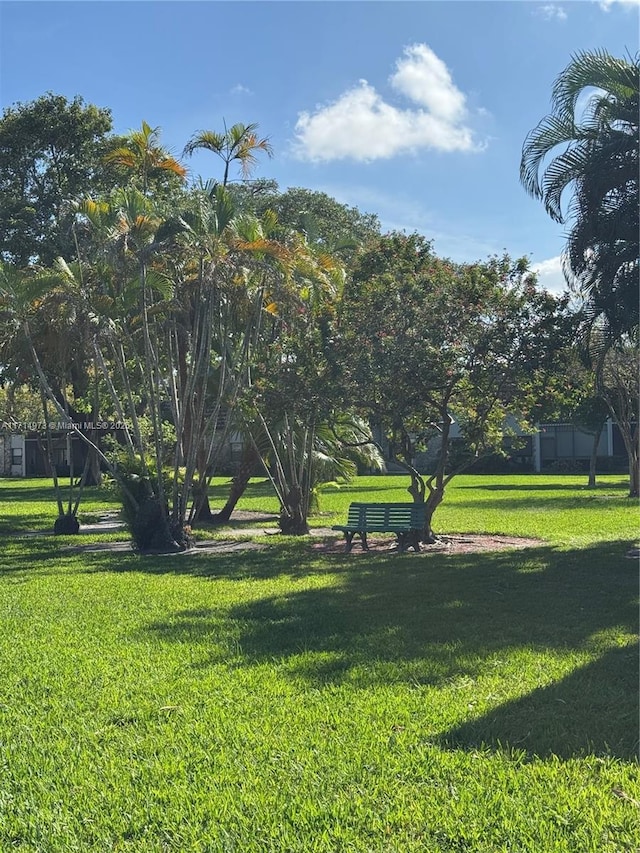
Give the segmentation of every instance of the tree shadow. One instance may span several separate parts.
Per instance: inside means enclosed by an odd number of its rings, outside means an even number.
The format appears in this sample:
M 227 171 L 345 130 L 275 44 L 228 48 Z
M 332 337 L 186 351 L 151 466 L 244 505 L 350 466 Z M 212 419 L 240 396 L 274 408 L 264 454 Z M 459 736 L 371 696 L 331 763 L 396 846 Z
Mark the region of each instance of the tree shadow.
M 581 486 L 574 483 L 555 483 L 551 484 L 547 483 L 541 484 L 530 483 L 522 484 L 507 484 L 503 483 L 489 484 L 474 484 L 464 485 L 456 483 L 456 489 L 462 490 L 508 492 L 522 492 L 526 493 L 533 492 L 564 491 L 573 492 L 580 491 L 589 494 L 599 491 L 611 490 L 613 488 L 628 488 L 628 480 L 621 480 L 618 482 L 609 482 L 602 484 L 598 484 L 594 487 L 589 487 L 585 484 Z
M 51 564 L 51 560 L 61 556 L 60 543 L 53 535 L 39 536 L 15 536 L 7 537 L 3 544 L 3 550 L 0 556 L 0 578 L 5 575 L 13 575 L 37 571 L 43 575 L 42 564 Z M 47 574 L 56 573 L 55 570 L 43 572 Z
M 562 552 L 552 547 L 478 554 L 375 555 L 360 559 L 339 558 L 315 562 L 335 583 L 294 588 L 237 605 L 227 610 L 178 611 L 168 620 L 148 625 L 146 630 L 165 641 L 210 644 L 213 630 L 224 618 L 241 652 L 234 666 L 248 666 L 276 661 L 285 675 L 310 687 L 345 684 L 365 690 L 382 683 L 443 686 L 457 679 L 478 678 L 495 672 L 496 660 L 516 649 L 551 651 L 559 655 L 593 651 L 593 635 L 608 631 L 637 631 L 637 575 L 633 562 L 623 558 L 629 543 L 615 541 Z M 493 745 L 509 743 L 537 754 L 573 755 L 591 748 L 628 758 L 633 746 L 631 719 L 637 714 L 637 678 L 626 651 L 617 649 L 559 681 L 499 707 L 486 715 L 487 730 L 463 727 L 447 732 L 448 740 L 471 744 L 483 740 Z M 265 554 L 243 556 L 243 578 L 252 569 L 265 578 Z M 198 667 L 220 663 L 220 647 L 212 642 L 210 660 L 202 659 Z M 297 573 L 312 573 L 311 562 L 298 552 Z M 292 571 L 283 561 L 271 567 L 271 577 Z M 536 717 L 536 728 L 524 729 L 529 717 Z M 226 573 L 235 562 L 231 560 L 219 570 Z M 522 741 L 522 731 L 532 731 L 527 742 Z M 566 704 L 568 713 L 557 715 Z
M 240 533 L 244 529 L 260 528 L 268 524 L 273 524 L 278 522 L 279 517 L 277 513 L 252 513 L 250 517 L 237 517 L 232 515 L 230 519 L 222 521 L 216 521 L 215 516 L 217 510 L 213 509 L 214 517 L 212 520 L 206 519 L 197 521 L 193 526 L 198 532 L 203 534 L 224 532 L 225 529 L 232 530 L 236 530 Z
M 6 480 L 1 482 L 0 498 L 3 503 L 22 502 L 26 501 L 55 503 L 55 494 L 51 478 L 41 478 L 37 485 L 33 485 L 29 482 L 19 486 L 8 485 Z M 118 496 L 102 487 L 88 486 L 84 490 L 84 497 L 86 502 L 97 500 L 106 504 L 120 505 Z M 62 492 L 66 495 L 69 490 L 69 477 L 61 479 L 60 485 Z
M 601 542 L 582 549 L 561 550 L 550 546 L 521 550 L 450 555 L 425 552 L 418 554 L 317 555 L 307 541 L 282 540 L 269 544 L 265 551 L 158 556 L 103 552 L 81 554 L 82 562 L 52 563 L 52 572 L 174 574 L 228 581 L 291 579 L 304 581 L 299 584 L 263 585 L 270 594 L 232 606 L 177 610 L 141 630 L 163 642 L 188 642 L 199 646 L 198 668 L 222 663 L 244 668 L 276 661 L 282 675 L 310 688 L 346 684 L 358 690 L 389 683 L 437 687 L 495 672 L 496 661 L 514 649 L 563 653 L 592 652 L 594 634 L 637 632 L 637 564 L 625 558 L 629 541 Z M 443 746 L 454 748 L 513 748 L 531 755 L 569 757 L 591 751 L 629 759 L 636 748 L 638 691 L 637 654 L 628 648 L 605 649 L 601 657 L 548 685 L 495 707 L 476 720 L 464 721 L 439 735 Z M 74 555 L 53 538 L 21 538 L 18 551 L 0 556 L 0 574 L 42 570 L 39 564 Z
M 397 475 L 399 483 L 390 483 L 389 480 L 390 475 L 385 475 L 385 479 L 381 481 L 379 485 L 364 486 L 355 482 L 351 484 L 341 484 L 340 489 L 340 494 L 361 494 L 367 492 L 379 492 L 392 491 L 396 492 L 401 489 L 406 485 L 405 492 L 410 484 L 410 479 L 408 475 Z
M 540 688 L 517 700 L 505 703 L 479 718 L 449 730 L 439 740 L 443 747 L 454 749 L 508 749 L 526 753 L 528 758 L 556 756 L 566 758 L 581 754 L 604 754 L 631 761 L 638 758 L 638 701 L 637 688 L 639 673 L 637 649 L 635 645 L 613 649 L 592 663 L 573 671 L 569 676 L 548 686 Z
M 22 536 L 36 530 L 37 535 L 47 535 L 52 532 L 57 515 L 57 508 L 53 505 L 50 512 L 37 512 L 26 514 L 8 513 L 4 508 L 0 522 L 0 536 L 9 536 L 13 535 Z
M 556 510 L 582 510 L 597 507 L 598 512 L 616 512 L 630 505 L 628 496 L 622 495 L 592 494 L 587 492 L 577 496 L 574 489 L 571 494 L 554 496 L 523 492 L 521 496 L 507 496 L 501 497 L 483 498 L 480 504 L 478 500 L 457 500 L 455 504 L 456 509 L 495 509 L 509 511 L 519 510 L 524 512 L 528 509 L 543 510 L 550 513 Z
M 189 575 L 201 578 L 227 580 L 269 579 L 283 576 L 298 578 L 317 573 L 326 574 L 327 568 L 310 554 L 307 540 L 296 542 L 280 540 L 278 535 L 260 538 L 265 540 L 264 547 L 259 550 L 252 549 L 224 551 L 222 547 L 218 553 L 203 553 L 195 549 L 186 553 L 148 554 L 139 554 L 132 551 L 112 552 L 105 550 L 82 552 L 83 564 L 81 571 L 88 574 L 101 573 L 121 573 L 132 572 L 156 575 Z M 224 546 L 224 538 L 219 543 Z
M 47 485 L 42 484 L 37 486 L 25 485 L 22 487 L 9 486 L 3 483 L 0 493 L 0 497 L 3 503 L 26 502 L 24 501 L 53 503 L 55 506 L 55 495 L 51 480 L 47 480 Z M 62 486 L 63 493 L 68 492 L 68 484 Z

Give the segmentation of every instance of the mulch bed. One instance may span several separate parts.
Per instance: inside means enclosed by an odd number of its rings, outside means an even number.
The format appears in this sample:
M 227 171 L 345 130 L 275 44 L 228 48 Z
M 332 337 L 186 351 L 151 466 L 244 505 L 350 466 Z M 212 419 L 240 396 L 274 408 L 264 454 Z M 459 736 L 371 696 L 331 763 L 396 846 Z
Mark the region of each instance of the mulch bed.
M 199 541 L 195 547 L 187 551 L 178 553 L 189 555 L 211 555 L 250 550 L 261 550 L 267 547 L 267 538 L 279 535 L 277 528 L 257 527 L 262 522 L 274 522 L 278 517 L 270 514 L 247 511 L 235 511 L 230 524 L 234 528 L 226 539 Z M 545 544 L 543 540 L 493 535 L 470 534 L 440 535 L 436 543 L 422 546 L 421 555 L 437 553 L 455 554 L 537 547 Z M 345 555 L 345 542 L 342 536 L 329 528 L 311 528 L 311 534 L 314 540 L 309 547 L 316 553 Z M 369 551 L 363 551 L 358 541 L 355 541 L 349 556 L 395 553 L 398 549 L 395 536 L 368 536 Z M 114 513 L 104 514 L 99 522 L 81 525 L 80 534 L 88 534 L 124 530 L 124 526 Z M 66 550 L 78 552 L 110 551 L 123 553 L 133 551 L 129 541 L 114 541 L 70 546 Z M 34 531 L 27 535 L 52 535 L 47 531 Z M 242 526 L 251 521 L 256 527 Z
M 421 554 L 445 553 L 450 554 L 467 553 L 536 547 L 546 544 L 543 540 L 493 535 L 468 534 L 439 536 L 436 543 L 422 546 Z M 392 553 L 397 551 L 397 544 L 395 538 L 368 537 L 369 552 L 363 551 L 357 540 L 349 556 L 376 553 Z M 345 553 L 345 543 L 343 538 L 338 538 L 324 539 L 320 542 L 313 543 L 312 549 L 319 552 L 333 554 Z M 415 553 L 411 550 L 406 553 Z

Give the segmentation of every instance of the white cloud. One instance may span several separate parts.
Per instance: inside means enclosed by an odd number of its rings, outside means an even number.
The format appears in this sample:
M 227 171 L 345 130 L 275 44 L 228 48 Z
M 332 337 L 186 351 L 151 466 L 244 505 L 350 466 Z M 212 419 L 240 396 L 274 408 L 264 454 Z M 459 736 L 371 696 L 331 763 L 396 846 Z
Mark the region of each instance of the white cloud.
M 230 94 L 238 94 L 243 95 L 245 94 L 250 95 L 254 93 L 247 87 L 240 83 L 234 85 L 230 90 Z
M 396 61 L 396 72 L 390 79 L 391 85 L 411 100 L 427 109 L 432 115 L 452 124 L 463 121 L 466 113 L 465 96 L 455 87 L 446 64 L 425 44 L 416 44 L 405 49 L 404 57 Z
M 552 3 L 548 3 L 541 6 L 536 7 L 535 13 L 547 20 L 555 20 L 562 21 L 567 19 L 567 14 L 563 7 L 557 5 Z
M 532 265 L 531 270 L 537 274 L 538 286 L 552 293 L 559 294 L 567 290 L 568 286 L 562 268 L 562 261 L 561 256 L 556 256 Z
M 464 94 L 457 89 L 446 66 L 426 44 L 416 44 L 405 49 L 403 57 L 396 62 L 396 71 L 390 78 L 391 87 L 417 105 L 410 109 L 402 109 L 388 102 L 365 80 L 361 80 L 332 103 L 319 107 L 312 113 L 306 111 L 299 114 L 295 129 L 297 138 L 296 153 L 300 158 L 315 161 L 326 161 L 349 158 L 363 162 L 387 158 L 425 148 L 431 148 L 442 151 L 469 151 L 481 149 L 467 123 L 468 114 Z

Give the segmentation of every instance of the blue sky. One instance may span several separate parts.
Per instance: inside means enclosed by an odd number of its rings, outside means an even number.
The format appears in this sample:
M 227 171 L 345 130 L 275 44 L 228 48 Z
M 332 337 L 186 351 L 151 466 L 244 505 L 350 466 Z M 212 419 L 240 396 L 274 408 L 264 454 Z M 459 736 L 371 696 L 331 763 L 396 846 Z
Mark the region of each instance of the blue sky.
M 506 250 L 514 256 L 528 255 L 540 271 L 542 284 L 556 290 L 564 284 L 558 261 L 564 242 L 564 227 L 550 221 L 541 204 L 527 197 L 517 177 L 523 138 L 549 110 L 552 82 L 577 51 L 604 47 L 616 56 L 639 51 L 639 8 L 637 0 L 554 2 L 526 0 L 423 0 L 419 2 L 315 2 L 142 0 L 138 2 L 37 2 L 0 0 L 0 100 L 3 107 L 52 91 L 111 108 L 116 133 L 138 128 L 143 120 L 162 129 L 162 141 L 178 156 L 194 131 L 219 130 L 236 122 L 256 122 L 274 147 L 275 157 L 261 162 L 255 176 L 275 179 L 281 187 L 300 186 L 329 193 L 340 201 L 378 215 L 384 229 L 416 230 L 434 241 L 435 252 L 463 262 Z M 202 151 L 186 162 L 194 176 L 220 177 L 219 160 Z

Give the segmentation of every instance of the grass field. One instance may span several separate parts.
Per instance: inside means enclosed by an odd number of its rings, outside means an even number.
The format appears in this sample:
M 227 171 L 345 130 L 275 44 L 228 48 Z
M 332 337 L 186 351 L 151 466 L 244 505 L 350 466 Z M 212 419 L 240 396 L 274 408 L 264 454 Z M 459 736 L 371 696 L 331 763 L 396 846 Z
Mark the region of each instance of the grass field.
M 267 537 L 265 550 L 208 555 L 137 556 L 129 553 L 77 552 L 76 545 L 118 538 L 118 533 L 63 537 L 26 535 L 53 524 L 55 508 L 47 481 L 0 481 L 0 850 L 46 853 L 192 853 L 462 853 L 637 853 L 640 849 L 640 771 L 638 761 L 638 563 L 625 556 L 640 531 L 640 513 L 619 476 L 602 476 L 598 490 L 586 490 L 583 476 L 468 476 L 455 480 L 434 522 L 438 533 L 485 532 L 541 538 L 545 544 L 531 549 L 472 554 L 318 555 L 306 540 Z M 344 518 L 350 500 L 406 500 L 403 477 L 371 477 L 322 495 L 319 527 Z M 276 511 L 277 505 L 262 481 L 255 481 L 240 507 Z M 95 489 L 82 510 L 94 514 L 117 508 Z M 224 503 L 227 481 L 217 479 L 212 488 L 213 506 Z

